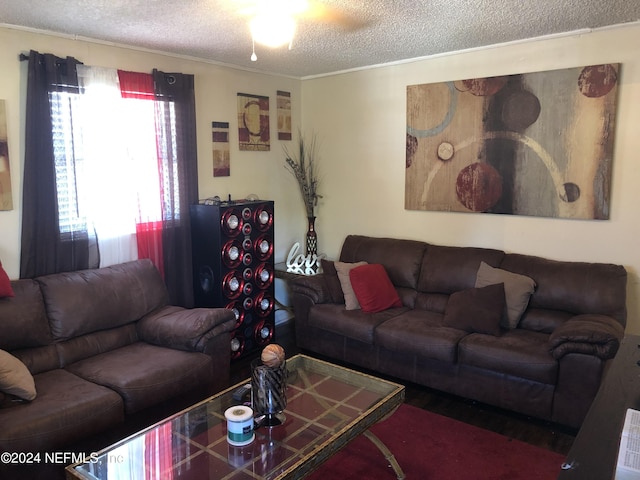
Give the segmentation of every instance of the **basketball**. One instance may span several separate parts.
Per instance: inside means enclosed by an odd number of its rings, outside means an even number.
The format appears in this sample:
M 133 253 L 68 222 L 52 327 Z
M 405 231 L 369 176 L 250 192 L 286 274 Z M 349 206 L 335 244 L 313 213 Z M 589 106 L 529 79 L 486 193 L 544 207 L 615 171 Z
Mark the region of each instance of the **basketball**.
M 280 366 L 285 360 L 285 354 L 284 350 L 280 345 L 274 344 L 268 344 L 263 350 L 261 354 L 261 360 L 263 364 L 271 368 L 276 368 Z

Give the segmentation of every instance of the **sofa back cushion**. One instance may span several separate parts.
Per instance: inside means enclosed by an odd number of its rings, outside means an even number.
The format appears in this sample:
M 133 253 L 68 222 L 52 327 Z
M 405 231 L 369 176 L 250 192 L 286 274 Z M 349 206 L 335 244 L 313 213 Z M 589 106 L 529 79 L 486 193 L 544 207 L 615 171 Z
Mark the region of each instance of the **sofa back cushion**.
M 370 264 L 379 264 L 383 265 L 392 283 L 397 287 L 416 289 L 423 255 L 427 244 L 419 241 L 385 238 L 379 238 L 356 235 L 348 235 L 344 241 L 340 256 L 340 261 L 350 263 L 365 261 Z
M 107 330 L 100 331 L 79 336 L 56 344 L 57 353 L 59 358 L 61 369 L 75 362 L 134 343 L 138 340 L 136 325 L 132 323 L 126 325 Z
M 61 367 L 55 343 L 44 346 L 15 350 L 11 353 L 21 360 L 28 368 L 32 375 L 34 375 L 52 370 L 58 369 Z
M 574 316 L 572 313 L 559 310 L 535 308 L 529 306 L 525 311 L 518 325 L 518 328 L 523 329 L 550 334 L 558 327 Z
M 504 252 L 499 250 L 468 247 L 457 247 L 429 245 L 426 250 L 422 264 L 418 287 L 419 292 L 449 294 L 459 291 L 474 288 L 479 267 L 482 261 L 495 268 L 499 265 L 504 256 Z
M 623 266 L 613 264 L 559 261 L 518 254 L 506 254 L 499 268 L 531 277 L 537 284 L 536 290 L 530 298 L 529 309 L 546 309 L 563 311 L 573 314 L 598 314 L 610 316 L 619 321 L 622 325 L 626 325 L 626 294 L 627 272 Z
M 415 301 L 411 308 L 426 310 L 439 313 L 444 315 L 450 294 L 434 293 L 430 293 L 418 292 Z
M 24 279 L 10 282 L 15 296 L 0 299 L 0 349 L 11 351 L 24 348 L 44 346 L 52 342 L 52 337 L 45 311 L 45 307 L 38 283 L 33 280 Z
M 67 340 L 74 337 L 102 330 L 110 329 L 136 321 L 148 313 L 168 303 L 168 294 L 162 277 L 149 259 L 143 259 L 103 268 L 61 273 L 36 278 L 40 283 L 54 340 Z

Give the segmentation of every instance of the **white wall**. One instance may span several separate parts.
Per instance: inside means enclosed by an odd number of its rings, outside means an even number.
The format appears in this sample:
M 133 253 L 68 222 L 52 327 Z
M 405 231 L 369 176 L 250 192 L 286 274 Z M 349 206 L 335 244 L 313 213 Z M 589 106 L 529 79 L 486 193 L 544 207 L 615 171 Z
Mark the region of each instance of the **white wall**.
M 301 117 L 300 79 L 263 75 L 198 61 L 115 46 L 76 40 L 29 31 L 0 28 L 0 99 L 6 100 L 10 164 L 14 211 L 0 211 L 0 260 L 11 278 L 18 278 L 19 270 L 24 141 L 25 102 L 27 62 L 19 62 L 18 55 L 32 50 L 64 56 L 72 56 L 89 65 L 104 66 L 134 71 L 149 72 L 154 68 L 170 72 L 195 74 L 199 180 L 200 199 L 216 195 L 224 199 L 231 195 L 233 199 L 243 198 L 252 192 L 261 198 L 275 200 L 276 262 L 284 260 L 291 245 L 296 241 L 301 241 L 306 230 L 306 219 L 295 181 L 284 169 L 283 142 L 277 141 L 276 90 L 291 91 L 293 129 L 297 130 Z M 239 152 L 238 147 L 236 96 L 238 92 L 269 96 L 271 116 L 271 150 L 267 152 Z M 226 121 L 230 122 L 231 176 L 214 178 L 212 172 L 211 121 Z M 117 196 L 117 186 L 112 193 Z
M 321 155 L 322 183 L 320 191 L 324 196 L 318 212 L 317 228 L 320 250 L 335 258 L 346 235 L 351 233 L 417 239 L 444 245 L 465 245 L 503 249 L 510 252 L 538 255 L 554 259 L 618 263 L 624 265 L 629 273 L 628 290 L 628 333 L 640 333 L 639 279 L 640 257 L 637 246 L 640 235 L 640 71 L 640 24 L 635 24 L 585 34 L 536 40 L 454 54 L 325 77 L 304 80 L 302 87 L 303 108 L 302 121 L 305 132 L 316 131 L 322 141 Z M 576 67 L 585 65 L 622 62 L 620 80 L 609 221 L 586 221 L 501 215 L 414 211 L 404 210 L 406 106 L 406 86 L 410 85 L 471 78 Z

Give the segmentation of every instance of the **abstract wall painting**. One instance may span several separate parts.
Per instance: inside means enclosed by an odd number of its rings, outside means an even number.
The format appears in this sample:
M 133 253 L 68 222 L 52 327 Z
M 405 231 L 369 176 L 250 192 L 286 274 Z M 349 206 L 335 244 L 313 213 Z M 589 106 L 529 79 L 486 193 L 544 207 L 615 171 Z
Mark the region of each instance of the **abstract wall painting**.
M 559 70 L 407 86 L 407 107 L 405 208 L 411 210 L 470 212 L 581 219 L 608 219 L 617 93 L 620 64 L 605 64 Z
M 0 100 L 0 211 L 13 210 L 11 181 L 8 143 L 8 133 L 6 115 L 6 107 L 5 100 Z
M 212 124 L 212 141 L 213 163 L 213 176 L 216 177 L 230 176 L 230 159 L 229 136 L 229 122 L 214 122 Z
M 277 112 L 278 134 L 278 140 L 292 140 L 291 115 L 291 96 L 290 92 L 281 91 L 277 91 Z
M 237 95 L 238 111 L 239 149 L 242 151 L 270 151 L 269 104 L 269 97 L 239 93 Z

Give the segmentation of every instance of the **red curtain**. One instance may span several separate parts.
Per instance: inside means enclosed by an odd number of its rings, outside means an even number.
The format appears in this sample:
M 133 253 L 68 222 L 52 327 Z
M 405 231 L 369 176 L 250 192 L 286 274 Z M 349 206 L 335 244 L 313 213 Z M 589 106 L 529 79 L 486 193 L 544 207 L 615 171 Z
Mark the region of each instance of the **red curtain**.
M 145 480 L 170 480 L 174 478 L 173 465 L 172 432 L 172 422 L 167 422 L 145 434 L 145 448 L 144 452 L 145 458 Z
M 154 221 L 149 221 L 146 215 L 145 216 L 139 207 L 139 214 L 136 223 L 136 234 L 138 253 L 138 258 L 147 258 L 151 259 L 163 277 L 165 277 L 163 243 L 163 223 L 161 218 Z M 153 77 L 151 74 L 118 70 L 118 75 L 122 98 L 155 100 L 154 85 Z M 162 178 L 162 166 L 163 162 L 158 157 L 159 178 Z M 158 200 L 162 205 L 162 185 L 158 185 L 159 196 Z
M 156 222 L 152 222 L 136 223 L 136 231 L 138 254 L 138 258 L 150 258 L 164 278 L 163 236 L 162 233 L 163 229 L 161 220 Z
M 120 87 L 122 98 L 130 98 L 155 100 L 153 77 L 151 74 L 118 70 L 118 74 Z

